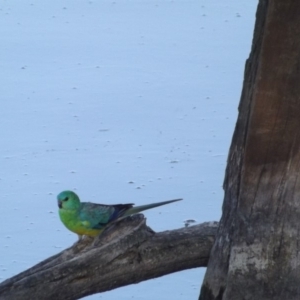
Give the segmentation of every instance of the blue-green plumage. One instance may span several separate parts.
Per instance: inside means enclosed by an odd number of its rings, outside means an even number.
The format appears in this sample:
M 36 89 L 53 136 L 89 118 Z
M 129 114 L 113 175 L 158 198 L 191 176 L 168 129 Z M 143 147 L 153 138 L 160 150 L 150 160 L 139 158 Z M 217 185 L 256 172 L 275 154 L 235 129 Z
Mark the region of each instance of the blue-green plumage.
M 107 205 L 92 203 L 86 202 L 82 202 L 80 207 L 79 214 L 79 218 L 82 220 L 88 220 L 91 224 L 91 228 L 96 229 L 102 229 L 109 223 L 119 218 L 127 209 L 131 208 L 133 204 L 129 204 Z
M 167 204 L 178 201 L 183 199 L 178 199 L 134 207 L 132 203 L 128 204 L 106 205 L 87 202 L 80 202 L 79 198 L 73 191 L 64 191 L 57 196 L 59 209 L 59 216 L 64 225 L 70 230 L 80 235 L 96 236 L 102 232 L 107 225 L 123 217 L 138 213 L 145 210 Z

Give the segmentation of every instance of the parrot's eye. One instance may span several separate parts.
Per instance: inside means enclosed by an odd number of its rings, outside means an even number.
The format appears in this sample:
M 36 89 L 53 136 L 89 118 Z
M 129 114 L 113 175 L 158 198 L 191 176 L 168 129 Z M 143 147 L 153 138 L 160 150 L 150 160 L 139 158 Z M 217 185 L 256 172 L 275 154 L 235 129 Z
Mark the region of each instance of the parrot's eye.
M 64 201 L 68 201 L 69 199 L 67 196 L 64 200 Z

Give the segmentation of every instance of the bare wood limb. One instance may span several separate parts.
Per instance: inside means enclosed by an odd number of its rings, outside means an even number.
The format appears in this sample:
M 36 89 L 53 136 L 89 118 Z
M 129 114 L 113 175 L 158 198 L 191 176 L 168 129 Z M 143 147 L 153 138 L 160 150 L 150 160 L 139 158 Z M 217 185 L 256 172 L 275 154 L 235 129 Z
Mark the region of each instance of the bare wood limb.
M 207 265 L 210 251 L 214 241 L 218 226 L 218 222 L 212 222 L 175 230 L 156 233 L 146 226 L 146 220 L 142 214 L 127 218 L 94 240 L 90 239 L 85 239 L 56 255 L 49 258 L 29 269 L 7 280 L 0 284 L 0 299 L 7 299 L 77 299 L 89 295 L 109 290 L 186 269 L 198 267 Z

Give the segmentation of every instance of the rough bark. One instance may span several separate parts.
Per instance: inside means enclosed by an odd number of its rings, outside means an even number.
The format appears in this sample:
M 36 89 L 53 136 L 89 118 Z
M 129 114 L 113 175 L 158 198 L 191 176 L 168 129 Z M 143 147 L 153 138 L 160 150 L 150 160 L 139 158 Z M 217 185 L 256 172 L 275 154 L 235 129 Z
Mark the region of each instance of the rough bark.
M 228 163 L 224 185 L 225 193 L 222 216 L 216 240 L 212 250 L 205 278 L 201 289 L 200 300 L 270 299 L 287 300 L 300 299 L 300 200 L 300 183 L 299 179 L 300 161 L 300 11 L 300 2 L 295 0 L 260 0 L 259 2 L 251 54 L 246 64 L 244 83 L 239 110 L 239 114 L 228 158 Z
M 209 254 L 216 234 L 218 223 L 214 222 L 202 224 L 170 231 L 156 233 L 147 227 L 143 215 L 135 215 L 122 221 L 95 239 L 85 239 L 66 250 L 7 280 L 0 284 L 0 300 L 12 299 L 16 300 L 37 299 L 78 299 L 84 296 L 109 290 L 126 285 L 157 277 L 178 271 L 207 265 Z

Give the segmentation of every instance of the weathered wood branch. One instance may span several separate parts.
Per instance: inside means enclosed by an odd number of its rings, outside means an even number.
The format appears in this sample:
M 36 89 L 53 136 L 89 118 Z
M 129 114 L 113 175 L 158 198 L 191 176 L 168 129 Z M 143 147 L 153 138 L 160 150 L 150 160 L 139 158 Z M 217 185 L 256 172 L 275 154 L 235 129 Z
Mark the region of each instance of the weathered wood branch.
M 198 267 L 207 265 L 210 251 L 214 241 L 218 226 L 217 222 L 205 223 L 175 230 L 156 233 L 146 226 L 144 215 L 137 215 L 123 220 L 94 240 L 86 238 L 58 254 L 49 258 L 33 267 L 5 281 L 0 284 L 0 298 L 3 300 L 8 299 L 21 300 L 32 299 L 78 299 L 85 296 L 109 290 L 186 269 Z

